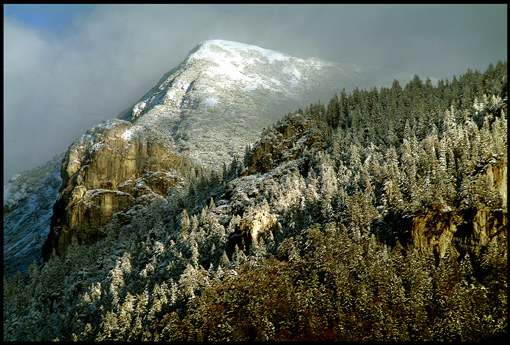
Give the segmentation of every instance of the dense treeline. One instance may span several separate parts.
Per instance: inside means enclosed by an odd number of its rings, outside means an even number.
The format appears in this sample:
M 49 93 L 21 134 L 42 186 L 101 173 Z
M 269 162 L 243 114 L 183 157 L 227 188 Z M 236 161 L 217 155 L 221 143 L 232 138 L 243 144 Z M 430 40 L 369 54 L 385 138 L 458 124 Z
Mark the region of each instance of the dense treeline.
M 483 73 L 470 71 L 453 81 L 425 82 L 416 77 L 402 88 L 396 80 L 390 88 L 341 92 L 325 104 L 317 103 L 288 116 L 263 133 L 260 140 L 247 150 L 245 158 L 218 172 L 193 171 L 188 190 L 175 190 L 166 201 L 159 200 L 141 211 L 127 226 L 115 219 L 107 228 L 107 238 L 88 246 L 74 245 L 63 258 L 52 258 L 42 268 L 32 265 L 27 275 L 4 279 L 4 340 L 12 340 L 296 340 L 402 340 L 477 341 L 507 334 L 507 257 L 506 224 L 483 247 L 464 240 L 441 251 L 413 247 L 408 220 L 425 215 L 464 215 L 482 210 L 506 223 L 506 205 L 484 176 L 488 167 L 499 165 L 507 153 L 507 64 L 500 62 Z M 245 234 L 257 226 L 260 235 L 255 240 Z

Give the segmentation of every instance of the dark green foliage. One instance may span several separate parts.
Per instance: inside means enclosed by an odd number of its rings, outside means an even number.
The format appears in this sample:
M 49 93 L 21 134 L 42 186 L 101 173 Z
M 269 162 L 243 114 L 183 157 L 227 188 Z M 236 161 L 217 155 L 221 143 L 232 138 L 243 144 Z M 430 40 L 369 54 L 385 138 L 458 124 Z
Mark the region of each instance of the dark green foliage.
M 264 132 L 259 141 L 248 148 L 242 163 L 235 160 L 219 174 L 190 167 L 189 186 L 139 211 L 128 225 L 115 220 L 106 228 L 107 237 L 92 246 L 72 246 L 64 257 L 52 259 L 40 268 L 33 264 L 26 276 L 16 275 L 4 281 L 4 340 L 67 340 L 240 341 L 330 340 L 351 341 L 480 341 L 507 334 L 507 257 L 506 230 L 481 247 L 468 246 L 466 239 L 474 226 L 468 221 L 459 227 L 458 236 L 441 259 L 437 252 L 423 253 L 412 245 L 411 227 L 415 218 L 432 214 L 436 222 L 456 216 L 472 219 L 479 208 L 491 215 L 495 228 L 506 222 L 506 204 L 483 177 L 488 168 L 498 165 L 507 153 L 507 126 L 506 63 L 499 63 L 483 73 L 468 71 L 465 75 L 434 84 L 416 77 L 403 88 L 396 80 L 390 88 L 342 91 L 325 105 L 317 103 L 288 116 Z M 244 230 L 256 214 L 272 214 L 277 220 L 255 242 Z
M 489 338 L 496 333 L 503 331 L 501 320 L 494 320 L 494 311 L 503 312 L 500 301 L 491 298 L 482 284 L 473 279 L 465 260 L 458 263 L 447 256 L 436 269 L 432 258 L 419 256 L 412 248 L 404 256 L 399 251 L 380 244 L 372 237 L 363 236 L 355 239 L 345 230 L 330 224 L 323 227 L 314 227 L 307 230 L 299 247 L 301 254 L 293 259 L 276 259 L 272 256 L 253 265 L 243 264 L 236 274 L 206 288 L 184 317 L 195 325 L 190 339 L 196 341 L 217 340 L 246 341 L 285 340 L 315 341 L 320 340 L 361 341 L 471 341 Z M 165 321 L 156 328 L 170 327 Z M 500 277 L 499 282 L 505 284 L 506 278 Z M 490 250 L 507 250 L 497 246 Z M 289 247 L 290 242 L 285 241 L 281 245 Z

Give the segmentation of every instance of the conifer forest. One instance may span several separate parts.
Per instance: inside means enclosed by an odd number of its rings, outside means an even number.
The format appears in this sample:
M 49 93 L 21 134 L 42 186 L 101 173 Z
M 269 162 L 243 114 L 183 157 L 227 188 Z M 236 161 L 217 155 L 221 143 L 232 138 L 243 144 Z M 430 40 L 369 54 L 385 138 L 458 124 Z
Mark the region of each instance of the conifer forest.
M 3 324 L 5 341 L 351 341 L 472 341 L 493 340 L 507 336 L 507 99 L 507 62 L 498 62 L 482 72 L 467 70 L 465 74 L 433 83 L 416 76 L 404 86 L 395 80 L 390 87 L 331 91 L 333 96 L 286 115 L 262 132 L 258 141 L 247 146 L 244 158 L 210 171 L 184 158 L 179 168 L 186 181 L 185 188 L 175 188 L 167 197 L 140 208 L 129 222 L 118 216 L 104 228 L 104 237 L 93 244 L 72 244 L 65 254 L 31 266 L 26 274 L 19 273 L 3 279 Z

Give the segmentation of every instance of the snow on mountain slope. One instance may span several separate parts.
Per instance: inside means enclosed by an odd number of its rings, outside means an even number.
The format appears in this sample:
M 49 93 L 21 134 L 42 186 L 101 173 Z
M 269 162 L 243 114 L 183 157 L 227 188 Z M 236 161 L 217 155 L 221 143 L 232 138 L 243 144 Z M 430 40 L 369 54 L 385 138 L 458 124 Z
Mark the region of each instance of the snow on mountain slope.
M 235 156 L 242 156 L 245 145 L 256 140 L 260 131 L 280 118 L 287 113 L 306 106 L 319 98 L 328 99 L 337 91 L 344 87 L 353 87 L 361 77 L 358 69 L 311 58 L 305 60 L 255 46 L 223 40 L 212 40 L 203 42 L 193 49 L 183 63 L 163 77 L 160 82 L 126 113 L 121 117 L 134 123 L 133 131 L 151 132 L 174 143 L 180 151 L 185 151 L 197 162 L 212 168 L 228 162 Z
M 62 256 L 73 241 L 80 243 L 93 243 L 104 235 L 102 229 L 117 215 L 128 221 L 131 208 L 140 206 L 141 199 L 152 200 L 166 196 L 170 188 L 182 188 L 187 163 L 219 170 L 235 157 L 242 158 L 246 145 L 256 141 L 262 129 L 300 106 L 305 106 L 315 100 L 322 87 L 326 90 L 328 99 L 334 89 L 329 79 L 344 80 L 346 75 L 338 66 L 315 59 L 304 60 L 261 48 L 229 41 L 214 40 L 200 43 L 178 67 L 166 74 L 155 87 L 119 119 L 97 125 L 71 145 L 63 161 L 61 192 L 54 206 L 50 232 L 42 250 L 43 259 L 48 259 L 53 255 Z
M 4 275 L 8 276 L 16 271 L 25 272 L 34 260 L 40 262 L 41 248 L 50 230 L 50 221 L 53 211 L 53 205 L 58 195 L 58 191 L 61 184 L 60 171 L 63 154 L 59 154 L 42 166 L 37 168 L 20 173 L 13 177 L 4 188 L 4 206 L 3 229 L 4 241 L 3 245 L 4 253 Z

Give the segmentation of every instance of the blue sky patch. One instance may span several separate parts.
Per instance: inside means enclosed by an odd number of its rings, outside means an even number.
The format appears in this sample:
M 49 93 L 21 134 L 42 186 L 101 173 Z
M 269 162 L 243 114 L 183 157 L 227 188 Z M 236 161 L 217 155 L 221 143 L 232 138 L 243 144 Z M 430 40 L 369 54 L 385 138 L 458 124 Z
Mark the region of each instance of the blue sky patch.
M 83 12 L 89 12 L 98 6 L 94 4 L 4 4 L 4 16 L 16 18 L 19 21 L 36 28 L 44 30 L 50 30 L 54 32 L 59 33 L 65 30 L 73 24 L 76 15 Z

